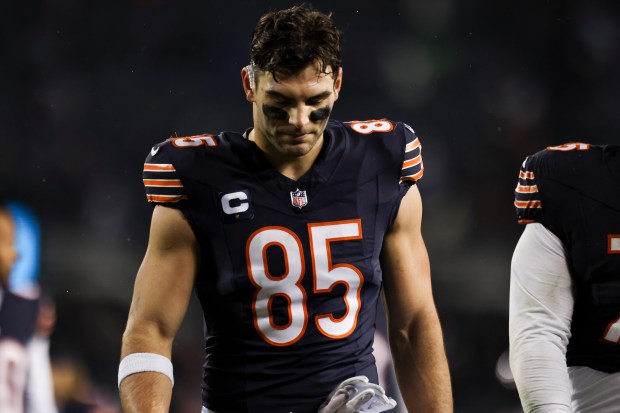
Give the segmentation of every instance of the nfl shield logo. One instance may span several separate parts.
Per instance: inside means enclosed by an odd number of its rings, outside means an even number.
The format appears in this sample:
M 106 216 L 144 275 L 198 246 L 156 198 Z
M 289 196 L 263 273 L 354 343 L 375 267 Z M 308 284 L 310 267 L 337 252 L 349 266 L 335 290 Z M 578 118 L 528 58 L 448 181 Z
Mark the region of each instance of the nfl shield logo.
M 307 205 L 308 201 L 307 194 L 306 196 L 306 192 L 304 189 L 303 191 L 298 189 L 294 191 L 291 191 L 290 193 L 292 205 L 301 209 L 303 206 Z

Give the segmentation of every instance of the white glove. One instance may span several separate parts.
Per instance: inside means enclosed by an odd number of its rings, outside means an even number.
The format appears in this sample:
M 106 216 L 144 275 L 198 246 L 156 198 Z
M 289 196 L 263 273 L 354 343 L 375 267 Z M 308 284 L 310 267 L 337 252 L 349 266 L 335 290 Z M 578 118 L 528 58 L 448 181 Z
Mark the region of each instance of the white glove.
M 397 405 L 396 401 L 386 396 L 384 389 L 380 386 L 369 382 L 368 378 L 364 376 L 355 376 L 344 381 L 337 386 L 330 394 L 326 400 L 320 407 L 318 413 L 379 413 L 392 409 Z

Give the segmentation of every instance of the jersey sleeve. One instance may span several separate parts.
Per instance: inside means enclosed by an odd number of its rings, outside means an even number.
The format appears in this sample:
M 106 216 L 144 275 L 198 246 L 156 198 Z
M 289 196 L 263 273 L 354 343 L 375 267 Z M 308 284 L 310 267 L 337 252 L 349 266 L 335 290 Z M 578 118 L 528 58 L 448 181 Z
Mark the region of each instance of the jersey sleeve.
M 535 223 L 526 227 L 515 248 L 511 263 L 509 306 L 509 328 L 510 364 L 525 412 L 571 412 L 571 385 L 567 369 L 566 352 L 571 333 L 571 321 L 573 312 L 574 300 L 572 293 L 572 280 L 564 247 L 560 239 L 541 224 Z
M 517 185 L 514 192 L 515 196 L 514 205 L 516 209 L 517 217 L 519 224 L 525 224 L 535 222 L 542 222 L 542 203 L 541 198 L 536 180 L 536 173 L 532 156 L 528 157 L 523 162 L 519 172 Z
M 159 144 L 153 147 L 148 155 L 144 164 L 143 175 L 143 181 L 146 191 L 147 201 L 152 204 L 174 205 L 180 201 L 188 198 L 179 173 L 177 170 L 171 151 L 172 147 L 167 141 Z
M 406 183 L 413 184 L 423 177 L 424 169 L 421 152 L 422 147 L 418 138 L 413 129 L 408 125 L 403 123 L 405 134 L 405 139 L 404 158 L 400 180 L 401 184 Z

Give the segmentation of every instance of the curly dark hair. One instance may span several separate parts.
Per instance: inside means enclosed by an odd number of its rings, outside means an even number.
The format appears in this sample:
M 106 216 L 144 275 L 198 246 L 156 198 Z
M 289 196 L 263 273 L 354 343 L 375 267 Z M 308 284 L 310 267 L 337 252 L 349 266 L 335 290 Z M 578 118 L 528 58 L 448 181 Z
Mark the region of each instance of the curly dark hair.
M 333 73 L 337 74 L 341 65 L 340 32 L 331 19 L 331 14 L 324 14 L 302 4 L 288 9 L 270 12 L 262 16 L 256 26 L 252 36 L 251 49 L 251 63 L 259 70 L 270 72 L 277 81 L 276 74 L 280 74 L 286 76 L 295 74 L 312 64 L 318 64 L 318 68 L 322 73 L 326 73 L 329 67 Z

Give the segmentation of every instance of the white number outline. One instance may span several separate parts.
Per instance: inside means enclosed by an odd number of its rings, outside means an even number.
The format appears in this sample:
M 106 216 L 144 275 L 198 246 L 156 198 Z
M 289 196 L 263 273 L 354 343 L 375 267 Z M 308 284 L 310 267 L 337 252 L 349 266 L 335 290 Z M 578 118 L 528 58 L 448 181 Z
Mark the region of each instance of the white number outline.
M 287 346 L 293 344 L 301 338 L 306 330 L 308 318 L 306 303 L 306 293 L 300 284 L 305 272 L 305 263 L 303 255 L 301 242 L 295 233 L 284 227 L 272 226 L 259 229 L 250 236 L 246 244 L 246 256 L 248 268 L 248 275 L 256 290 L 252 303 L 253 321 L 256 330 L 263 339 L 274 346 Z M 283 250 L 286 270 L 282 276 L 272 276 L 268 271 L 266 255 L 267 248 L 277 246 Z M 288 302 L 289 323 L 281 326 L 275 324 L 271 310 L 272 301 L 276 297 L 284 297 Z M 291 280 L 291 263 L 295 263 L 294 258 L 289 260 L 289 254 L 295 253 L 299 260 L 299 266 L 293 266 L 293 280 Z M 279 283 L 285 283 L 284 287 L 294 285 L 296 288 L 283 291 Z M 301 293 L 301 300 L 294 300 L 291 294 L 299 298 L 297 292 Z M 289 245 L 295 245 L 292 252 Z M 301 304 L 301 311 L 297 308 Z
M 213 136 L 214 135 L 204 134 L 205 135 L 188 136 L 190 137 L 172 138 L 172 146 L 179 148 L 195 147 L 206 146 L 215 147 L 219 145 L 217 141 Z
M 394 129 L 394 125 L 390 121 L 384 120 L 370 120 L 368 121 L 354 121 L 349 123 L 349 126 L 355 131 L 361 134 L 370 134 L 376 132 L 389 132 Z
M 553 146 L 547 147 L 548 150 L 555 151 L 564 151 L 564 152 L 568 151 L 579 150 L 579 151 L 584 150 L 589 150 L 591 147 L 591 145 L 586 143 L 574 142 L 570 142 L 572 143 L 561 144 L 563 145 Z
M 305 263 L 302 244 L 296 234 L 284 227 L 272 226 L 259 229 L 250 236 L 246 244 L 246 257 L 249 277 L 256 290 L 252 303 L 253 321 L 256 330 L 265 341 L 275 346 L 287 346 L 293 344 L 303 337 L 308 324 L 307 296 L 301 282 L 305 273 Z M 337 284 L 344 284 L 347 289 L 343 297 L 346 308 L 345 314 L 338 319 L 331 314 L 316 315 L 315 320 L 318 330 L 327 337 L 337 339 L 344 338 L 352 334 L 356 327 L 359 313 L 361 309 L 361 289 L 364 279 L 360 270 L 351 264 L 345 263 L 333 264 L 330 245 L 333 242 L 362 239 L 361 219 L 307 224 L 308 229 L 313 267 L 313 291 L 318 294 L 330 293 Z M 266 252 L 268 248 L 275 246 L 282 248 L 286 269 L 283 275 L 273 276 L 268 272 Z M 270 308 L 275 297 L 284 297 L 288 302 L 289 322 L 285 325 L 276 325 Z M 298 265 L 294 262 L 297 257 Z
M 601 338 L 601 341 L 609 343 L 620 344 L 620 313 L 617 318 L 608 324 Z
M 330 293 L 337 284 L 345 284 L 346 292 L 343 298 L 347 309 L 344 315 L 338 319 L 331 314 L 319 315 L 316 318 L 317 327 L 322 334 L 328 337 L 336 339 L 347 337 L 354 331 L 357 325 L 357 319 L 361 306 L 361 290 L 364 280 L 362 273 L 354 265 L 343 263 L 334 265 L 331 260 L 332 256 L 330 246 L 331 242 L 362 239 L 362 233 L 361 220 L 342 221 L 314 224 L 308 224 L 310 239 L 314 281 L 314 293 Z M 316 252 L 325 252 L 320 254 Z

